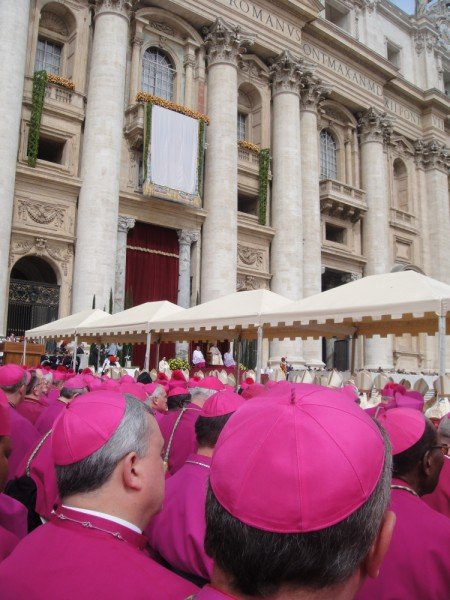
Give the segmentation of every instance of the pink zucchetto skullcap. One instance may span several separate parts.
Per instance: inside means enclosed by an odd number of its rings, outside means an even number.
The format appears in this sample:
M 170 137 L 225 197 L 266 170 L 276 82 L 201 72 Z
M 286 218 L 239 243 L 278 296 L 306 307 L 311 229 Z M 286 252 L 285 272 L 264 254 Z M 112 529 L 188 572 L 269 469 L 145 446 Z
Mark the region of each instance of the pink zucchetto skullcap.
M 209 376 L 199 380 L 193 387 L 203 388 L 211 390 L 220 391 L 224 390 L 225 388 L 224 384 L 217 378 L 212 376 Z
M 234 392 L 223 390 L 209 397 L 204 404 L 200 416 L 210 418 L 223 416 L 234 412 L 245 403 L 244 399 L 239 395 Z
M 4 387 L 8 387 L 16 385 L 21 382 L 25 380 L 25 376 L 28 372 L 23 370 L 19 365 L 13 364 L 8 364 L 0 367 L 0 386 Z
M 189 388 L 194 387 L 198 387 L 199 382 L 203 381 L 202 380 L 202 378 L 196 375 L 194 375 L 194 376 L 190 378 L 188 382 L 188 386 Z
M 158 372 L 156 381 L 162 381 L 167 382 L 170 380 L 164 372 Z
M 147 396 L 144 384 L 140 383 L 132 382 L 134 383 L 126 382 L 120 384 L 120 392 L 133 395 L 143 402 L 147 399 Z
M 54 371 L 53 372 L 53 381 L 56 382 L 64 381 L 65 379 L 65 374 L 61 372 L 56 370 Z
M 9 411 L 9 407 L 7 397 L 3 390 L 0 390 L 0 436 L 11 436 L 11 428 Z
M 188 390 L 184 387 L 174 387 L 169 390 L 168 395 L 169 398 L 172 397 L 180 395 L 184 395 L 189 394 Z
M 395 398 L 396 403 L 399 408 L 411 408 L 416 410 L 423 411 L 424 403 L 424 398 L 419 392 L 411 391 L 403 395 L 396 393 Z
M 217 443 L 211 465 L 210 484 L 219 503 L 237 519 L 257 529 L 281 533 L 309 532 L 324 529 L 343 520 L 363 505 L 374 491 L 382 472 L 385 459 L 385 444 L 376 423 L 353 402 L 347 400 L 338 392 L 329 388 L 284 382 L 264 395 L 264 402 L 259 402 L 258 398 L 248 401 L 230 419 L 224 428 Z
M 76 398 L 66 406 L 55 422 L 52 435 L 52 451 L 55 465 L 67 465 L 75 463 L 89 456 L 101 448 L 115 433 L 125 413 L 126 403 L 124 395 L 116 392 L 104 391 L 86 393 Z
M 394 456 L 403 452 L 411 447 L 420 440 L 425 431 L 426 421 L 424 415 L 417 410 L 410 408 L 395 408 L 393 409 L 384 411 L 378 414 L 377 419 L 386 431 L 390 439 L 392 446 L 392 453 Z
M 246 400 L 253 398 L 260 395 L 261 394 L 266 392 L 267 390 L 265 386 L 259 383 L 253 383 L 255 384 L 249 386 L 245 389 L 242 392 L 241 397 Z
M 180 369 L 178 369 L 173 371 L 171 376 L 171 380 L 175 380 L 180 381 L 186 383 L 186 379 L 183 373 Z
M 131 376 L 127 374 L 125 374 L 119 380 L 121 384 L 124 383 L 135 383 L 135 379 Z
M 63 388 L 71 390 L 76 389 L 87 388 L 88 386 L 84 377 L 80 375 L 75 376 L 70 378 L 64 383 Z
M 251 377 L 247 377 L 241 382 L 240 386 L 242 390 L 244 390 L 251 386 L 255 384 L 255 380 Z

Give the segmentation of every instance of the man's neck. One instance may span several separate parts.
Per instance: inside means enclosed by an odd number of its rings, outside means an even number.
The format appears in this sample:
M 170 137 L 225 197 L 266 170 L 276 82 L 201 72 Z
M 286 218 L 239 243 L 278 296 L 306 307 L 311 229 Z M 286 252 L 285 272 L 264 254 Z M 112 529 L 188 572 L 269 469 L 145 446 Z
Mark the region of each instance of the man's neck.
M 352 600 L 360 586 L 360 573 L 355 573 L 348 581 L 334 587 L 317 590 L 282 587 L 275 593 L 268 596 L 264 596 L 264 600 Z M 216 566 L 214 566 L 212 575 L 211 586 L 228 595 L 235 600 L 256 600 L 259 598 L 262 600 L 263 596 L 250 596 L 240 593 L 233 589 L 229 583 L 229 578 Z
M 212 457 L 215 449 L 207 446 L 202 446 L 198 448 L 197 453 L 199 455 L 201 455 L 207 457 Z
M 22 401 L 22 397 L 19 393 L 16 393 L 12 394 L 7 394 L 8 403 L 12 406 L 15 407 Z

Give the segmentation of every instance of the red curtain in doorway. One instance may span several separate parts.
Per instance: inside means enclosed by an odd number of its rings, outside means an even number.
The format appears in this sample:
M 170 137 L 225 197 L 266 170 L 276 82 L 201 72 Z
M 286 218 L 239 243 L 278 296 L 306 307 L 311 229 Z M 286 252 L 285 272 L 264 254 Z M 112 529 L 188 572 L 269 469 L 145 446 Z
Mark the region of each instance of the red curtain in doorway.
M 178 294 L 179 248 L 176 230 L 164 228 L 138 222 L 130 231 L 127 239 L 126 272 L 126 281 L 125 286 L 127 299 L 131 307 L 150 301 L 166 300 L 176 304 Z M 133 363 L 143 367 L 144 362 L 145 350 L 144 344 L 134 345 L 133 356 Z M 160 344 L 160 357 L 165 356 L 169 358 L 175 356 L 175 344 Z M 150 361 L 151 369 L 155 366 L 155 351 L 153 346 Z

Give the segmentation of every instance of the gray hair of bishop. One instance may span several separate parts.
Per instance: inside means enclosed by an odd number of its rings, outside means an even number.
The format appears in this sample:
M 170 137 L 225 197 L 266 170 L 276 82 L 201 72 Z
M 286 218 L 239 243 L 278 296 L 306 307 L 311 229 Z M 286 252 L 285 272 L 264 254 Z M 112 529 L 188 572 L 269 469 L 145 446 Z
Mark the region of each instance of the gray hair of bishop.
M 450 414 L 445 416 L 444 416 L 440 422 L 438 429 L 438 431 L 439 435 L 446 438 L 450 440 Z
M 85 458 L 73 464 L 61 466 L 56 464 L 56 475 L 59 494 L 61 499 L 74 494 L 85 493 L 99 489 L 108 481 L 118 464 L 128 453 L 135 452 L 141 458 L 147 455 L 149 445 L 149 440 L 151 433 L 151 427 L 148 417 L 149 411 L 147 407 L 135 397 L 129 394 L 125 395 L 126 407 L 124 415 L 114 435 L 97 451 Z
M 391 446 L 386 434 L 378 424 L 385 446 L 385 463 L 377 485 L 368 500 L 353 513 L 342 521 L 323 530 L 301 533 L 276 533 L 257 529 L 241 522 L 222 507 L 216 498 L 210 484 L 207 492 L 205 550 L 215 563 L 229 578 L 232 589 L 249 596 L 264 597 L 274 594 L 284 586 L 300 589 L 319 590 L 332 587 L 346 581 L 363 561 L 376 537 L 389 502 L 392 464 Z
M 157 385 L 157 387 L 153 390 L 149 396 L 149 398 L 157 398 L 166 394 L 166 391 L 163 385 Z
M 191 399 L 194 399 L 195 396 L 202 396 L 206 399 L 218 392 L 216 391 L 218 390 L 213 390 L 202 387 L 194 387 L 189 389 L 189 391 L 191 395 Z

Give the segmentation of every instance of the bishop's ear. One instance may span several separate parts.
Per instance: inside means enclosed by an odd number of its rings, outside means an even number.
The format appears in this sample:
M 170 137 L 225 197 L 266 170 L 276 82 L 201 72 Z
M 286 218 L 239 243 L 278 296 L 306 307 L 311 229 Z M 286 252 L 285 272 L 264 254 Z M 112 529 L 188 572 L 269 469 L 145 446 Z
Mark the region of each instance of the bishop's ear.
M 388 549 L 391 541 L 395 525 L 396 517 L 394 513 L 388 510 L 384 514 L 382 522 L 376 538 L 369 551 L 363 563 L 365 574 L 372 578 L 376 578 L 379 573 L 381 565 Z

